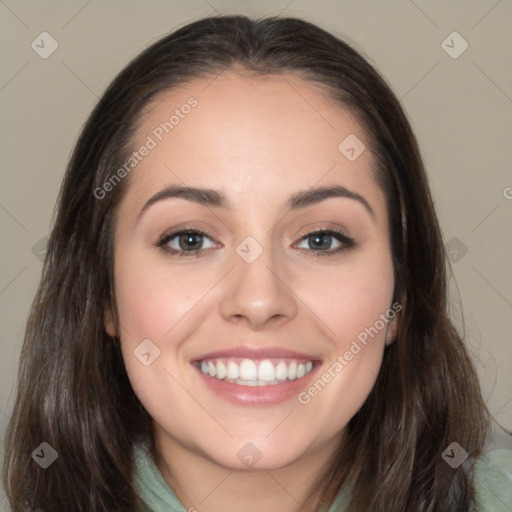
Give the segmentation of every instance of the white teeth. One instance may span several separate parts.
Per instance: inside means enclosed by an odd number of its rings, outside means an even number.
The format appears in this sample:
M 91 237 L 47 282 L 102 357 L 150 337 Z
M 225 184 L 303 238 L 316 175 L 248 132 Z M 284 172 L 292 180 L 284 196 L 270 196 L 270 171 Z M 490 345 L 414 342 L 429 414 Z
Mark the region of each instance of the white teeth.
M 282 361 L 276 366 L 275 374 L 275 378 L 280 381 L 285 381 L 288 377 L 288 370 L 286 365 L 287 364 Z M 268 379 L 271 380 L 273 379 Z
M 248 359 L 244 359 L 240 365 L 240 379 L 245 381 L 258 380 L 258 370 L 256 365 L 253 361 Z
M 272 381 L 276 379 L 276 370 L 271 362 L 272 361 L 265 360 L 260 363 L 258 370 L 258 379 L 261 381 Z
M 200 366 L 201 371 L 206 375 L 237 384 L 251 386 L 258 386 L 273 385 L 302 378 L 313 370 L 315 364 L 311 361 L 304 363 L 292 360 L 285 359 L 280 361 L 243 359 L 238 365 L 236 361 L 227 359 L 219 359 L 205 360 L 201 361 Z
M 235 362 L 231 361 L 229 361 L 227 367 L 227 378 L 230 379 L 238 379 L 240 376 L 239 367 Z
M 216 365 L 216 376 L 218 379 L 222 379 L 226 377 L 227 373 L 227 371 L 226 367 L 222 361 L 218 361 Z
M 293 362 L 289 365 L 288 370 L 288 378 L 291 380 L 295 380 L 297 377 L 297 366 L 296 362 Z

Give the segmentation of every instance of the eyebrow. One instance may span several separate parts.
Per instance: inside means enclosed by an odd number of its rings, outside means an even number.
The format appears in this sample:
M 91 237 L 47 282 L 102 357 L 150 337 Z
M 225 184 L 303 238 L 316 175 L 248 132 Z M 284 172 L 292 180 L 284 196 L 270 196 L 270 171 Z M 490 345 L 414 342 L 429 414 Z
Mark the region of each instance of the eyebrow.
M 144 205 L 138 215 L 137 221 L 147 209 L 154 204 L 160 201 L 175 198 L 180 198 L 208 207 L 213 207 L 231 210 L 234 208 L 225 194 L 221 191 L 208 188 L 176 185 L 171 185 L 154 194 Z M 359 194 L 341 186 L 332 186 L 330 187 L 313 188 L 304 191 L 300 191 L 292 195 L 288 200 L 286 204 L 286 210 L 291 211 L 303 208 L 323 201 L 330 198 L 348 198 L 356 201 L 363 205 L 370 215 L 375 219 L 375 213 L 366 199 Z

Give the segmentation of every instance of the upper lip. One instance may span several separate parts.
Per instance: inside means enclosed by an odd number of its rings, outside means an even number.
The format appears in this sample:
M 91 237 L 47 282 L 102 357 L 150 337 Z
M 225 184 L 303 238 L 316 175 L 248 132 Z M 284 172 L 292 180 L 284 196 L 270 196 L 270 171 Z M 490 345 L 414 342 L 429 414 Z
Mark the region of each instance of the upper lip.
M 251 359 L 294 358 L 293 359 L 319 360 L 314 356 L 279 347 L 272 347 L 258 348 L 247 346 L 239 346 L 233 348 L 225 349 L 206 353 L 193 359 L 192 362 L 203 361 L 201 360 L 236 357 Z

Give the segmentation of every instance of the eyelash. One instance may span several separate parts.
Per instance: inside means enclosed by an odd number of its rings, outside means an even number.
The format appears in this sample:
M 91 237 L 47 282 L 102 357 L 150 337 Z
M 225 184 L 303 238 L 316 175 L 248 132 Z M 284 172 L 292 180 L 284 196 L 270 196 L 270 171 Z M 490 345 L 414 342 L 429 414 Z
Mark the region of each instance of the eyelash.
M 300 249 L 301 251 L 314 252 L 316 257 L 333 256 L 345 251 L 348 251 L 356 246 L 356 242 L 341 231 L 329 228 L 330 229 L 318 229 L 301 235 L 300 242 L 314 235 L 325 235 L 332 236 L 338 240 L 342 245 L 338 248 L 334 250 L 323 251 L 311 249 Z M 205 249 L 186 251 L 170 248 L 167 244 L 179 235 L 189 234 L 198 235 L 212 239 L 209 235 L 200 229 L 192 228 L 186 228 L 163 235 L 156 245 L 158 247 L 167 253 L 173 255 L 180 257 L 200 257 L 200 253 Z

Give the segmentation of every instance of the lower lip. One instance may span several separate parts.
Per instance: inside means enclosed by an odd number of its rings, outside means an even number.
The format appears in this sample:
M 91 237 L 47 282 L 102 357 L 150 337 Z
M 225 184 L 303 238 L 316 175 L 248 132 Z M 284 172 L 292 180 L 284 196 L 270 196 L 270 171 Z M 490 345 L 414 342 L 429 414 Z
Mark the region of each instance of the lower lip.
M 199 368 L 193 366 L 209 389 L 222 398 L 237 405 L 258 406 L 266 406 L 278 404 L 297 396 L 309 384 L 320 365 L 316 362 L 311 372 L 299 379 L 278 384 L 262 386 L 246 386 L 230 383 L 204 374 Z

